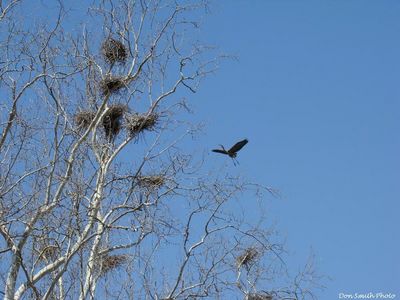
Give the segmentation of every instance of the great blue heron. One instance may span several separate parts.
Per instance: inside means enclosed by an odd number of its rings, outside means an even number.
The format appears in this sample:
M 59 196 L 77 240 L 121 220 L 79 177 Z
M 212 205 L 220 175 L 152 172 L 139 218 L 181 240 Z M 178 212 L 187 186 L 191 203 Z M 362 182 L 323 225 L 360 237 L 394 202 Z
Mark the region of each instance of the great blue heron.
M 226 150 L 223 145 L 220 145 L 222 149 L 214 149 L 211 151 L 218 153 L 224 154 L 227 155 L 232 158 L 232 159 L 235 165 L 235 161 L 238 163 L 237 159 L 236 161 L 237 152 L 243 148 L 248 142 L 248 141 L 249 140 L 245 139 L 243 140 L 242 140 L 233 145 L 229 150 Z

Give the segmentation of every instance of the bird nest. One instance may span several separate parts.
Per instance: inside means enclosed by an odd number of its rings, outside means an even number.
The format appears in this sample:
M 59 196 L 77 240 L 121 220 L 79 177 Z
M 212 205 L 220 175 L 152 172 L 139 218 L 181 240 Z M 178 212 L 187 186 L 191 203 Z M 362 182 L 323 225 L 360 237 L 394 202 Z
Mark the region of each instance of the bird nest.
M 159 115 L 155 113 L 150 113 L 152 114 L 135 114 L 131 115 L 126 118 L 127 124 L 126 126 L 129 131 L 132 135 L 137 135 L 137 134 L 146 130 L 150 131 L 154 129 L 159 117 Z
M 125 255 L 107 255 L 102 258 L 101 263 L 101 272 L 100 270 L 101 275 L 104 275 L 113 270 L 117 269 L 117 268 L 122 266 L 127 263 L 128 259 L 129 258 Z
M 100 81 L 100 89 L 103 96 L 110 95 L 110 94 L 119 92 L 121 89 L 125 87 L 125 83 L 122 77 L 112 76 L 108 76 L 106 77 Z
M 272 296 L 264 293 L 255 293 L 251 294 L 248 294 L 246 298 L 246 300 L 272 300 L 273 298 Z
M 137 178 L 138 186 L 150 189 L 155 189 L 159 188 L 165 184 L 165 177 L 161 175 L 154 175 L 150 176 L 138 176 Z
M 258 257 L 260 253 L 259 252 L 256 248 L 252 247 L 245 249 L 243 253 L 236 258 L 236 261 L 238 268 L 244 266 L 247 268 L 249 268 L 255 261 Z
M 107 38 L 103 43 L 101 48 L 105 61 L 110 64 L 113 64 L 117 62 L 121 62 L 123 63 L 127 60 L 128 52 L 126 48 L 122 42 L 112 38 Z
M 102 123 L 103 121 L 103 126 L 105 131 L 106 137 L 110 139 L 115 137 L 119 132 L 121 128 L 121 120 L 124 114 L 128 111 L 128 107 L 125 105 L 120 104 L 110 105 L 109 109 L 103 118 Z
M 128 111 L 128 106 L 121 104 L 115 104 L 110 106 L 107 112 L 104 116 L 102 120 L 102 124 L 107 138 L 112 138 L 116 136 L 119 132 L 121 128 L 121 121 L 124 114 Z M 89 111 L 80 111 L 75 116 L 75 122 L 79 128 L 87 129 L 93 120 L 97 112 Z
M 75 122 L 79 128 L 82 128 L 87 129 L 93 120 L 95 116 L 95 112 L 89 111 L 80 111 L 82 112 L 78 112 L 75 116 Z

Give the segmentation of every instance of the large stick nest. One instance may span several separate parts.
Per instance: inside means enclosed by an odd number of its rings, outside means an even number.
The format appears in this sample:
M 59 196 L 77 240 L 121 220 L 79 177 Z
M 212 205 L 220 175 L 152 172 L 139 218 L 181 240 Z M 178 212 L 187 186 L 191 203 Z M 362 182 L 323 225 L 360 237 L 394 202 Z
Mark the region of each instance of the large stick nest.
M 100 89 L 103 96 L 119 92 L 121 89 L 125 87 L 125 83 L 122 77 L 114 76 L 109 75 L 100 81 Z
M 244 266 L 247 268 L 251 267 L 251 266 L 255 261 L 258 257 L 260 253 L 259 252 L 256 248 L 252 247 L 245 249 L 243 253 L 236 258 L 237 267 L 239 268 L 243 266 Z
M 105 275 L 105 274 L 122 266 L 127 263 L 128 259 L 129 258 L 125 255 L 107 255 L 102 258 L 101 263 L 101 275 Z
M 132 135 L 136 135 L 146 130 L 150 131 L 154 129 L 157 123 L 159 116 L 159 115 L 155 113 L 150 113 L 152 114 L 135 114 L 127 116 L 126 121 L 127 121 L 127 125 L 126 126 L 129 131 Z
M 113 64 L 117 62 L 122 62 L 122 63 L 126 61 L 128 54 L 128 52 L 126 48 L 123 43 L 117 40 L 112 38 L 107 38 L 103 43 L 101 48 L 105 61 L 110 64 Z
M 107 138 L 110 139 L 114 138 L 119 132 L 121 128 L 121 123 L 123 115 L 128 111 L 128 107 L 125 105 L 120 104 L 116 104 L 110 106 L 108 111 L 103 118 L 103 125 L 105 132 Z
M 162 175 L 151 175 L 149 176 L 137 176 L 137 179 L 136 177 L 139 186 L 145 188 L 154 190 L 159 188 L 165 184 L 165 177 Z
M 93 120 L 95 116 L 95 112 L 89 111 L 80 111 L 82 112 L 78 112 L 75 116 L 75 122 L 79 128 L 87 129 Z

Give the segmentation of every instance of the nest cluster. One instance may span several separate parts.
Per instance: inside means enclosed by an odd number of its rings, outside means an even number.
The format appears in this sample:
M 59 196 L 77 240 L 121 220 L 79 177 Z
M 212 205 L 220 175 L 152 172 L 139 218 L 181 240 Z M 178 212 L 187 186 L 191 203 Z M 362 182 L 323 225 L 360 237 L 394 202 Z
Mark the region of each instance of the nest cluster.
M 123 127 L 131 137 L 139 134 L 144 131 L 150 131 L 154 129 L 159 117 L 156 113 L 138 114 L 125 114 L 129 111 L 127 105 L 114 104 L 116 105 L 111 105 L 105 116 L 100 120 L 106 136 L 109 141 L 111 141 L 116 137 Z M 112 64 L 119 62 L 125 62 L 128 56 L 128 52 L 127 49 L 121 41 L 110 37 L 105 40 L 101 47 L 101 52 L 106 62 L 110 63 L 112 69 Z M 129 84 L 129 79 L 122 76 L 113 75 L 109 73 L 98 82 L 98 87 L 103 97 L 108 97 L 112 94 L 118 93 Z M 93 121 L 97 112 L 89 110 L 86 110 L 75 113 L 75 122 L 79 130 L 80 129 L 87 129 Z
M 240 255 L 236 258 L 236 261 L 238 268 L 244 266 L 247 268 L 248 268 L 252 265 L 259 255 L 259 253 L 257 249 L 253 247 L 249 247 L 251 248 L 248 248 Z
M 159 115 L 155 113 L 147 114 L 131 114 L 127 115 L 128 110 L 128 106 L 121 104 L 115 104 L 110 106 L 108 111 L 103 118 L 102 121 L 103 128 L 107 139 L 111 140 L 116 137 L 124 125 L 129 134 L 135 136 L 144 131 L 153 131 L 158 121 Z M 87 129 L 93 120 L 97 112 L 87 110 L 76 113 L 75 117 L 75 122 L 79 129 Z M 154 183 L 158 181 L 158 185 L 162 185 L 159 177 L 155 182 L 153 179 L 153 185 L 157 185 Z
M 124 63 L 128 57 L 128 53 L 127 49 L 121 41 L 115 39 L 110 37 L 106 39 L 103 43 L 101 47 L 101 52 L 106 62 L 112 65 L 117 62 Z M 119 92 L 121 89 L 125 87 L 125 83 L 123 77 L 109 75 L 100 81 L 99 86 L 101 92 L 103 96 L 109 95 L 113 93 Z
M 165 177 L 161 175 L 153 175 L 151 176 L 138 176 L 137 179 L 138 184 L 140 187 L 144 187 L 150 189 L 155 189 L 159 188 L 164 185 L 165 181 Z
M 109 272 L 117 268 L 122 266 L 127 263 L 128 259 L 129 258 L 125 255 L 109 255 L 111 256 L 106 256 L 102 258 L 101 265 L 101 275 L 104 275 Z
M 274 298 L 270 295 L 266 294 L 263 294 L 259 293 L 261 294 L 255 293 L 256 294 L 252 293 L 254 294 L 248 294 L 246 298 L 246 300 L 271 300 Z
M 129 131 L 132 135 L 136 135 L 141 132 L 146 130 L 150 131 L 153 130 L 156 124 L 159 117 L 160 116 L 154 113 L 152 113 L 148 115 L 142 114 L 134 114 L 127 117 L 127 124 L 126 126 Z
M 122 77 L 114 76 L 108 75 L 110 76 L 108 76 L 101 80 L 99 85 L 102 95 L 105 96 L 110 95 L 110 94 L 119 92 L 121 89 L 125 87 L 125 83 Z
M 117 63 L 115 62 L 120 62 L 124 63 L 126 60 L 128 56 L 128 52 L 126 48 L 122 42 L 117 40 L 113 38 L 107 38 L 103 43 L 101 48 L 103 57 L 107 63 L 112 64 Z

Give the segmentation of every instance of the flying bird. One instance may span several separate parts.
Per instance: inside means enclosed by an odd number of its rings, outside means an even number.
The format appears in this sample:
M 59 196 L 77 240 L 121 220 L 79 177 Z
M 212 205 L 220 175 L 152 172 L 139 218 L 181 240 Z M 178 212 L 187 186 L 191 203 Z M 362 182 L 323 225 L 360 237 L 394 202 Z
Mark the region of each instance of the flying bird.
M 243 140 L 242 140 L 233 145 L 229 150 L 226 150 L 223 145 L 220 145 L 222 149 L 214 149 L 211 151 L 218 153 L 224 154 L 227 155 L 232 158 L 233 161 L 236 166 L 235 161 L 238 163 L 237 158 L 236 160 L 237 152 L 239 151 L 249 142 L 247 141 L 249 140 L 245 139 Z

